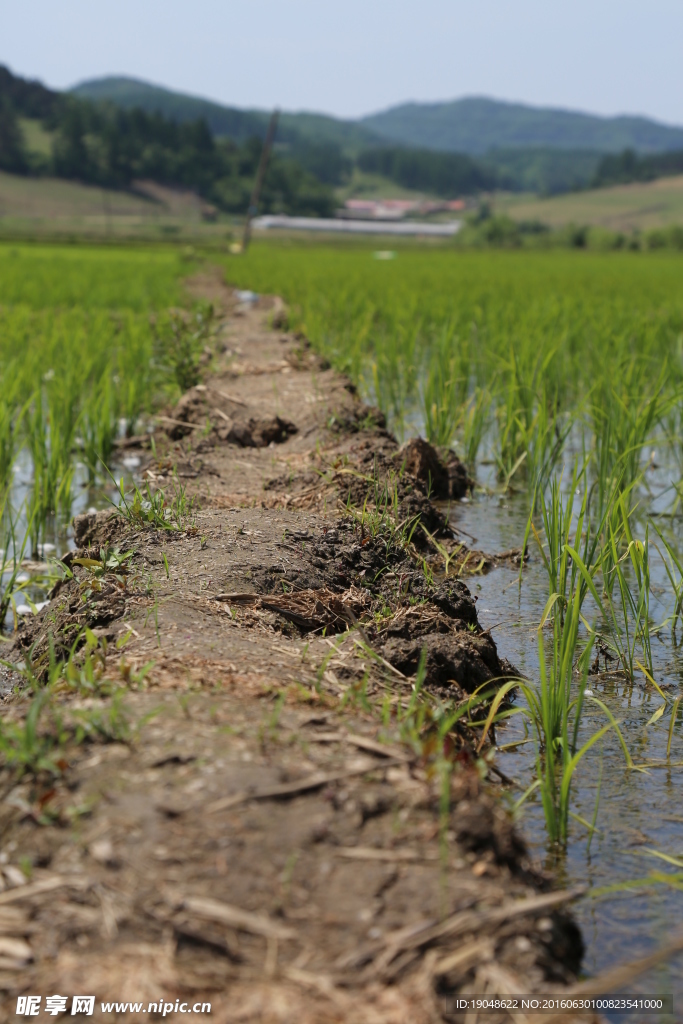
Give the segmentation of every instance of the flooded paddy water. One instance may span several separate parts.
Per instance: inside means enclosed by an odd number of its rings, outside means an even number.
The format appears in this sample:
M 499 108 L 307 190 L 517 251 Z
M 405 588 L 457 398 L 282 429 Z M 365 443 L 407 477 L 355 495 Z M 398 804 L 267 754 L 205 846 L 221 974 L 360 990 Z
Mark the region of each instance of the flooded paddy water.
M 113 480 L 100 479 L 95 482 L 90 478 L 85 463 L 75 461 L 70 515 L 59 512 L 48 515 L 44 520 L 37 551 L 32 551 L 30 540 L 24 544 L 28 529 L 27 506 L 33 484 L 33 466 L 29 452 L 24 448 L 18 454 L 14 467 L 9 506 L 13 516 L 7 514 L 2 522 L 0 546 L 0 593 L 5 589 L 15 571 L 14 558 L 15 553 L 20 563 L 15 581 L 19 586 L 11 588 L 14 596 L 8 607 L 2 627 L 11 633 L 16 620 L 34 614 L 34 609 L 41 610 L 54 580 L 55 564 L 74 544 L 72 520 L 75 515 L 113 507 L 121 500 Z M 122 452 L 119 458 L 111 460 L 111 470 L 117 481 L 123 479 L 125 489 L 132 486 L 135 472 L 140 464 L 140 457 Z
M 618 674 L 606 674 L 590 676 L 587 687 L 607 705 L 619 723 L 635 765 L 650 764 L 644 770 L 629 770 L 613 729 L 582 759 L 573 779 L 571 811 L 591 824 L 598 804 L 594 833 L 572 818 L 567 849 L 559 852 L 549 845 L 541 800 L 533 793 L 518 811 L 518 822 L 536 860 L 555 876 L 558 885 L 587 885 L 586 895 L 573 906 L 586 946 L 583 969 L 588 976 L 648 954 L 680 932 L 683 917 L 683 723 L 679 714 L 667 758 L 670 715 L 647 725 L 663 699 L 642 675 L 632 683 Z M 476 596 L 479 618 L 485 628 L 491 628 L 499 650 L 527 679 L 538 681 L 538 629 L 548 597 L 548 580 L 534 540 L 520 586 L 517 572 L 505 566 L 467 581 Z M 526 490 L 505 495 L 481 489 L 467 503 L 460 503 L 450 512 L 453 526 L 465 532 L 463 539 L 484 551 L 504 551 L 522 544 L 528 517 L 529 496 Z M 519 714 L 498 727 L 496 738 L 500 749 L 495 763 L 517 784 L 510 794 L 511 803 L 518 799 L 536 776 L 536 749 L 532 734 Z M 683 691 L 683 651 L 673 643 L 669 624 L 659 634 L 652 650 L 657 682 L 673 698 Z M 629 991 L 651 994 L 674 993 L 675 1020 L 683 1020 L 683 956 L 679 956 L 634 981 Z M 673 612 L 672 589 L 661 560 L 653 551 L 651 617 L 657 623 Z M 581 724 L 580 744 L 605 724 L 604 712 L 587 704 Z M 667 519 L 667 528 L 680 538 L 681 524 Z M 657 492 L 665 474 L 660 471 L 650 485 Z M 608 1019 L 616 1021 L 634 1019 L 614 1013 Z M 515 707 L 524 707 L 524 696 L 517 696 Z

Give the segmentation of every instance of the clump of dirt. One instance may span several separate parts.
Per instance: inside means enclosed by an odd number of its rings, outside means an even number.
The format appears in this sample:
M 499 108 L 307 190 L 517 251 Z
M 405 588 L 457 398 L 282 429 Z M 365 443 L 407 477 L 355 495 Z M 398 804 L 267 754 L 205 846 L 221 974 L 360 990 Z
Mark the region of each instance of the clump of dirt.
M 338 411 L 333 414 L 328 421 L 328 427 L 333 431 L 353 434 L 368 430 L 380 436 L 392 439 L 386 430 L 386 418 L 383 412 L 376 407 L 359 403 L 350 410 Z M 355 389 L 349 392 L 355 395 Z
M 162 417 L 168 436 L 173 440 L 179 440 L 189 435 L 197 428 L 202 428 L 206 446 L 206 434 L 212 434 L 218 440 L 246 447 L 266 447 L 271 444 L 283 443 L 298 430 L 295 424 L 279 415 L 269 416 L 249 416 L 246 402 L 228 394 L 220 388 L 209 385 L 197 385 L 183 395 L 169 416 Z
M 460 631 L 454 634 L 430 633 L 415 639 L 390 639 L 382 648 L 383 657 L 405 675 L 410 677 L 415 676 L 423 651 L 426 655 L 424 684 L 432 689 L 447 690 L 454 684 L 470 695 L 480 686 L 504 674 L 494 643 L 488 634 L 477 634 L 466 631 Z
M 290 421 L 276 415 L 271 417 L 251 417 L 245 421 L 237 421 L 231 426 L 226 425 L 218 428 L 218 435 L 220 439 L 245 447 L 262 448 L 274 444 L 281 444 L 298 432 L 298 428 Z
M 445 460 L 441 458 L 435 448 L 422 438 L 414 438 L 401 447 L 393 457 L 394 463 L 421 483 L 431 497 L 438 499 L 453 499 L 458 500 L 464 497 L 473 486 L 473 482 L 468 476 L 465 466 L 453 452 L 449 452 Z

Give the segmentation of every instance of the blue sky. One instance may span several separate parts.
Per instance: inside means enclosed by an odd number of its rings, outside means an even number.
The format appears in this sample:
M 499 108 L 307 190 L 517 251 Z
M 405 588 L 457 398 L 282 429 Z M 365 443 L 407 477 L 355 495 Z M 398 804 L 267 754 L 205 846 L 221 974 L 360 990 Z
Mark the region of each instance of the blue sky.
M 407 100 L 440 100 L 475 94 L 606 114 L 640 113 L 683 125 L 683 63 L 680 58 L 683 35 L 683 3 L 679 0 L 474 0 L 384 0 L 344 0 L 343 4 L 320 0 L 115 0 L 18 0 L 3 3 L 0 61 L 21 74 L 39 78 L 56 88 L 106 74 L 128 74 L 233 105 L 317 110 L 351 118 Z

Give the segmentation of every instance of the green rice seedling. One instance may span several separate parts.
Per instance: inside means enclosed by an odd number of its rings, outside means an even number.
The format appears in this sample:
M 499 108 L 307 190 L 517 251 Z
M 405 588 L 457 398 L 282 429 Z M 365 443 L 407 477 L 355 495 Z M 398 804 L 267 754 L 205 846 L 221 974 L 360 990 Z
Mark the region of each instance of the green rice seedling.
M 649 527 L 645 526 L 645 541 L 634 540 L 631 532 L 629 518 L 622 495 L 619 502 L 622 519 L 622 534 L 626 543 L 626 549 L 623 554 L 619 553 L 620 537 L 609 523 L 609 546 L 611 561 L 609 572 L 615 576 L 620 600 L 614 601 L 613 586 L 607 587 L 605 591 L 608 600 L 611 623 L 611 635 L 623 669 L 630 679 L 635 679 L 636 649 L 639 645 L 650 676 L 654 673 L 652 660 L 650 610 L 650 588 Z M 629 565 L 634 578 L 634 588 L 629 583 L 624 564 Z
M 471 471 L 475 471 L 478 454 L 488 427 L 492 397 L 488 390 L 477 387 L 471 397 L 467 402 L 462 410 L 459 429 L 464 462 Z
M 463 368 L 460 343 L 449 324 L 442 329 L 436 343 L 432 346 L 430 358 L 424 373 L 421 392 L 424 428 L 429 441 L 440 447 L 450 446 L 462 417 L 467 397 L 469 378 L 469 369 L 466 363 Z
M 399 326 L 394 337 L 376 343 L 376 357 L 372 364 L 372 386 L 375 400 L 379 407 L 386 411 L 393 430 L 401 437 L 404 437 L 414 403 L 421 369 L 420 346 L 422 328 L 419 319 L 411 325 Z
M 672 588 L 674 603 L 673 611 L 670 617 L 672 634 L 672 638 L 675 643 L 676 636 L 676 625 L 678 620 L 683 618 L 683 563 L 677 551 L 671 542 L 667 540 L 662 531 L 655 522 L 651 523 L 665 548 L 666 556 L 661 556 L 669 580 Z
M 112 379 L 115 385 L 117 394 L 117 415 L 125 419 L 127 436 L 132 436 L 135 431 L 137 421 L 141 414 L 152 409 L 163 384 L 155 370 L 154 364 L 152 339 L 148 324 L 129 314 L 123 323 L 117 353 L 117 361 Z
M 595 696 L 585 696 L 594 632 L 579 654 L 579 630 L 582 619 L 580 590 L 577 586 L 571 596 L 562 623 L 555 616 L 552 642 L 547 656 L 542 632 L 543 620 L 538 632 L 539 682 L 535 686 L 524 680 L 510 680 L 501 687 L 491 705 L 480 743 L 480 748 L 502 702 L 511 689 L 518 687 L 525 697 L 526 706 L 513 713 L 521 713 L 531 723 L 536 735 L 536 779 L 518 802 L 519 807 L 536 789 L 540 792 L 549 841 L 562 847 L 567 843 L 572 781 L 576 767 L 591 747 L 611 729 L 616 731 L 628 767 L 634 766 L 618 723 L 607 706 Z M 579 733 L 586 699 L 596 703 L 608 721 L 580 745 Z M 578 660 L 579 678 L 574 686 L 574 663 Z
M 51 380 L 46 400 L 43 395 L 43 389 L 39 388 L 32 397 L 25 421 L 25 426 L 33 467 L 33 481 L 29 503 L 32 525 L 33 554 L 37 553 L 39 537 L 44 530 L 46 518 L 60 510 L 68 517 L 71 507 L 71 492 L 74 470 L 72 452 L 77 415 L 77 381 L 72 377 L 67 382 L 61 381 L 58 385 Z
M 587 485 L 587 464 L 575 461 L 566 498 L 562 492 L 562 479 L 551 479 L 547 498 L 543 488 L 537 485 L 525 533 L 522 551 L 526 552 L 530 535 L 534 535 L 548 580 L 549 594 L 544 621 L 557 603 L 557 610 L 554 614 L 561 622 L 571 595 L 578 589 L 581 608 L 602 561 L 599 539 L 604 529 L 604 515 L 596 528 L 592 526 L 590 506 L 590 491 Z M 535 508 L 540 505 L 542 526 L 545 543 L 534 522 Z M 578 492 L 581 496 L 577 512 L 575 499 Z M 523 570 L 523 557 L 520 564 L 520 581 Z M 573 545 L 569 544 L 573 530 Z
M 549 839 L 562 846 L 566 845 L 572 779 L 576 766 L 593 744 L 609 729 L 616 729 L 628 765 L 632 762 L 616 720 L 605 704 L 596 697 L 588 698 L 599 706 L 609 721 L 580 746 L 579 737 L 587 678 L 595 631 L 590 629 L 587 644 L 580 644 L 580 630 L 584 621 L 583 604 L 590 593 L 600 612 L 603 607 L 594 582 L 602 561 L 599 537 L 605 525 L 605 515 L 594 529 L 590 515 L 589 490 L 586 485 L 587 465 L 575 463 L 567 496 L 563 498 L 560 481 L 552 479 L 548 499 L 542 490 L 536 492 L 541 512 L 545 544 L 530 515 L 525 542 L 533 532 L 547 574 L 550 592 L 539 627 L 539 683 L 535 686 L 524 681 L 504 684 L 492 705 L 486 729 L 509 689 L 518 684 L 526 699 L 526 709 L 521 709 L 535 728 L 537 744 L 537 778 L 527 797 L 536 787 L 540 791 Z M 552 633 L 548 655 L 543 641 L 542 630 L 552 616 Z M 581 496 L 577 512 L 574 501 L 578 490 Z M 578 684 L 574 684 L 574 670 L 578 663 Z
M 641 457 L 643 449 L 651 439 L 654 428 L 664 419 L 673 397 L 663 395 L 663 385 L 660 377 L 652 394 L 642 394 L 642 382 L 634 380 L 634 375 L 639 373 L 640 367 L 634 359 L 624 373 L 623 379 L 619 379 L 621 368 L 615 367 L 618 375 L 616 383 L 613 379 L 595 386 L 595 395 L 590 405 L 597 467 L 598 499 L 601 505 L 607 501 L 607 494 L 617 486 L 625 494 L 633 493 L 642 475 Z
M 21 545 L 17 545 L 16 527 L 18 518 L 9 504 L 7 494 L 0 505 L 0 522 L 5 523 L 3 547 L 0 553 L 0 633 L 12 606 L 15 629 L 17 625 L 16 596 L 26 590 L 31 583 L 31 580 L 18 581 L 21 572 L 21 563 L 32 535 L 32 518 L 29 512 L 28 524 Z
M 20 445 L 21 425 L 27 406 L 21 402 L 21 375 L 16 361 L 11 361 L 6 367 L 0 367 L 2 387 L 0 395 L 0 500 L 12 482 L 13 469 Z
M 116 397 L 110 369 L 108 366 L 96 386 L 92 388 L 85 403 L 81 419 L 81 430 L 84 442 L 83 452 L 91 484 L 96 478 L 98 463 L 108 464 L 113 450 L 117 432 L 116 411 Z

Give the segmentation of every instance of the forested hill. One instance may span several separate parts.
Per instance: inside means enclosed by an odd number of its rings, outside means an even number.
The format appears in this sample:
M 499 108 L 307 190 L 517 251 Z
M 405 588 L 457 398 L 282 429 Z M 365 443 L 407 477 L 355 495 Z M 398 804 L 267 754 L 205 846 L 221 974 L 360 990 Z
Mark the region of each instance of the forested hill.
M 271 112 L 259 110 L 244 110 L 164 88 L 133 78 L 121 76 L 110 76 L 81 83 L 71 90 L 72 95 L 94 101 L 108 101 L 123 109 L 139 108 L 149 113 L 159 113 L 178 122 L 203 119 L 216 137 L 227 137 L 239 142 L 255 135 L 263 136 Z M 356 122 L 343 120 L 321 114 L 283 112 L 280 116 L 278 136 L 282 142 L 297 144 L 305 142 L 320 144 L 334 143 L 353 154 L 362 147 L 379 143 L 382 139 L 379 135 Z
M 631 116 L 601 117 L 567 110 L 535 107 L 478 97 L 469 97 L 450 102 L 430 103 L 407 103 L 361 119 L 363 126 L 391 141 L 422 148 L 482 155 L 492 149 L 547 148 L 570 150 L 590 150 L 605 153 L 631 149 L 642 152 L 651 152 L 683 149 L 683 128 L 664 125 L 648 118 Z
M 17 174 L 50 175 L 113 188 L 131 188 L 136 180 L 149 179 L 162 183 L 191 189 L 226 212 L 245 212 L 262 148 L 263 126 L 257 121 L 249 135 L 239 141 L 216 138 L 203 118 L 181 119 L 138 109 L 122 109 L 111 102 L 96 102 L 47 89 L 39 83 L 26 81 L 0 66 L 0 169 Z M 262 192 L 261 205 L 262 211 L 325 216 L 335 211 L 335 196 L 324 175 L 311 172 L 290 153 L 275 153 L 270 161 Z M 324 149 L 309 153 L 310 160 L 336 175 L 345 160 L 334 150 L 326 162 Z
M 627 149 L 645 153 L 683 149 L 683 128 L 661 124 L 651 119 L 633 116 L 603 117 L 568 110 L 537 107 L 479 97 L 469 97 L 453 101 L 434 103 L 406 103 L 355 121 L 308 113 L 282 113 L 280 138 L 289 141 L 295 139 L 338 144 L 348 155 L 356 156 L 360 149 L 376 147 L 381 141 L 399 143 L 413 148 L 482 155 L 492 150 L 512 149 L 591 151 L 598 154 L 620 152 Z M 204 117 L 213 133 L 240 140 L 264 130 L 268 115 L 265 111 L 242 110 L 184 94 L 125 77 L 107 77 L 82 83 L 72 90 L 73 94 L 95 100 L 108 100 L 123 108 L 139 107 L 149 112 L 158 112 L 180 121 Z

